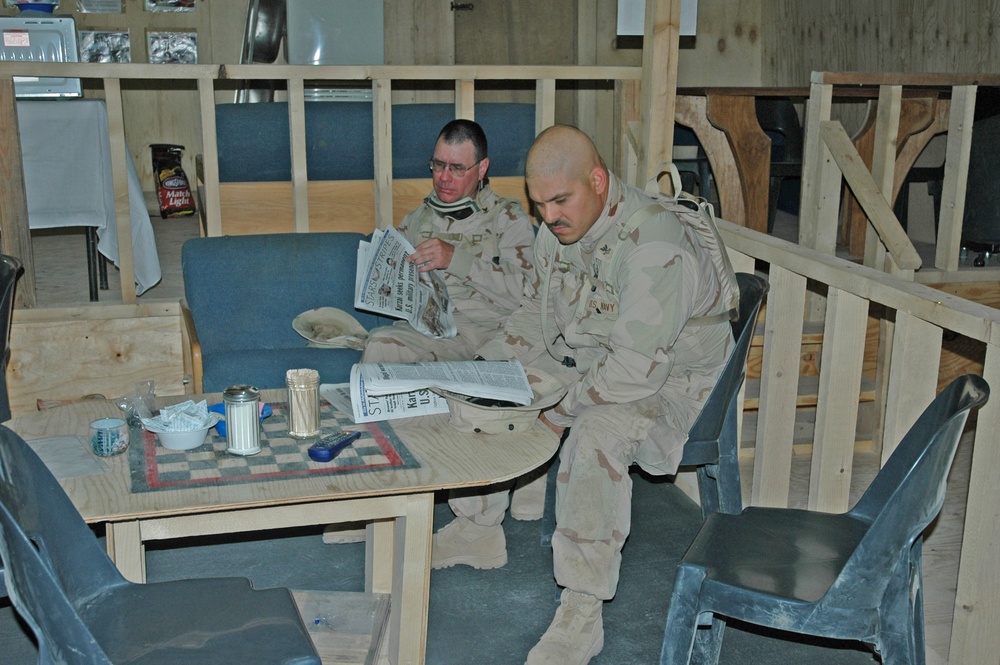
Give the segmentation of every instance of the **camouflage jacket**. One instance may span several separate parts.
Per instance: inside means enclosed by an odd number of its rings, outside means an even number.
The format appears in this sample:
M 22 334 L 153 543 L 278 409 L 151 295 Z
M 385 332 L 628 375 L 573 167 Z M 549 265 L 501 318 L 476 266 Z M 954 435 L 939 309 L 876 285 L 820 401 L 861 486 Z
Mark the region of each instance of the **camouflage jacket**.
M 531 220 L 517 201 L 499 197 L 486 184 L 475 199 L 481 210 L 464 219 L 459 220 L 440 215 L 425 203 L 404 218 L 398 229 L 414 247 L 432 236 L 454 245 L 455 251 L 449 267 L 443 272 L 449 295 L 456 309 L 475 323 L 492 330 L 500 328 L 513 310 L 517 308 L 525 283 L 533 278 L 533 244 L 535 231 Z
M 733 344 L 729 322 L 706 325 L 687 325 L 690 318 L 726 312 L 720 281 L 710 258 L 692 230 L 667 209 L 634 227 L 628 223 L 633 214 L 652 203 L 649 197 L 610 174 L 609 195 L 602 215 L 578 243 L 564 247 L 546 227 L 540 230 L 535 244 L 536 276 L 526 289 L 520 308 L 512 315 L 502 333 L 479 350 L 485 358 L 518 358 L 527 366 L 536 366 L 571 381 L 568 393 L 546 417 L 556 426 L 571 426 L 576 416 L 589 406 L 631 403 L 645 399 L 643 412 L 661 419 L 666 430 L 656 432 L 664 450 L 648 456 L 652 468 L 672 472 L 664 462 L 670 450 L 678 451 L 723 367 Z

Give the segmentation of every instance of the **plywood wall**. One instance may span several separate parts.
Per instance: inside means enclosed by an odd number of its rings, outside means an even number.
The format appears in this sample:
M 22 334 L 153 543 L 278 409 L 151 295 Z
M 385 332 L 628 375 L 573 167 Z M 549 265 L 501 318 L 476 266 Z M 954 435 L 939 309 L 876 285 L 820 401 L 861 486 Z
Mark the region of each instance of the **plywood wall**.
M 1000 67 L 1000 1 L 992 0 L 831 0 L 824 2 L 803 2 L 799 0 L 761 0 L 763 29 L 765 36 L 763 48 L 763 83 L 770 85 L 806 85 L 811 71 L 956 72 L 996 72 Z

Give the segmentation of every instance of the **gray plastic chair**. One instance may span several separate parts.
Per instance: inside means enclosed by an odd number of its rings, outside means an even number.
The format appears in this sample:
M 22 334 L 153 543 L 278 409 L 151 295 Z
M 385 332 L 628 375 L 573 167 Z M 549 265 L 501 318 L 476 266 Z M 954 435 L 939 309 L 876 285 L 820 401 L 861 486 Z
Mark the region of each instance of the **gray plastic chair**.
M 237 663 L 260 663 L 296 665 L 319 665 L 320 661 L 288 589 L 254 590 L 246 578 L 193 579 L 145 584 L 130 583 L 121 576 L 48 468 L 18 435 L 0 425 L 0 554 L 5 564 L 5 579 L 14 607 L 31 628 L 39 644 L 39 663 L 167 665 Z
M 853 509 L 845 514 L 833 514 L 785 508 L 748 508 L 738 515 L 718 513 L 709 516 L 677 568 L 662 649 L 660 664 L 717 663 L 727 618 L 793 633 L 873 644 L 884 665 L 922 665 L 925 661 L 921 562 L 922 532 L 940 511 L 944 500 L 946 479 L 969 411 L 985 403 L 990 390 L 980 376 L 966 375 L 956 379 L 924 410 Z
M 5 373 L 10 354 L 9 341 L 16 281 L 23 272 L 22 263 L 16 258 L 5 255 L 0 255 L 0 332 L 3 336 L 3 346 L 0 355 L 0 422 L 4 422 L 10 419 L 11 415 Z
M 742 508 L 742 502 L 737 433 L 739 392 L 746 376 L 746 362 L 760 308 L 770 286 L 764 278 L 746 273 L 736 273 L 740 294 L 738 319 L 731 324 L 736 343 L 724 370 L 701 412 L 689 431 L 689 436 L 684 448 L 680 467 L 696 467 L 702 511 L 705 516 L 718 511 L 738 514 Z M 542 546 L 549 546 L 555 529 L 555 498 L 558 461 L 550 466 L 547 482 L 541 541 Z

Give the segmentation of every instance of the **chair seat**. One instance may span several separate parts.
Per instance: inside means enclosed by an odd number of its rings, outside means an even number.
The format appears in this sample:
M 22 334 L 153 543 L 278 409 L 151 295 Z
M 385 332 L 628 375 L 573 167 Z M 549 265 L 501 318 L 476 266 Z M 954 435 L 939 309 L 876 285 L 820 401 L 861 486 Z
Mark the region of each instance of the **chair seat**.
M 980 376 L 967 375 L 957 378 L 928 405 L 897 446 L 857 503 L 847 514 L 832 514 L 784 508 L 749 508 L 738 514 L 710 514 L 677 569 L 661 652 L 660 664 L 717 663 L 728 618 L 788 632 L 871 644 L 885 665 L 922 665 L 925 661 L 921 535 L 942 508 L 948 472 L 969 412 L 987 401 L 990 388 Z
M 846 514 L 840 515 L 796 510 L 750 507 L 739 516 L 722 513 L 711 513 L 681 563 L 705 568 L 707 575 L 704 592 L 710 594 L 711 582 L 718 582 L 726 586 L 776 594 L 805 602 L 816 602 L 826 593 L 866 532 L 869 525 Z
M 109 588 L 79 608 L 79 613 L 107 655 L 115 664 L 176 665 L 187 663 L 265 663 L 293 665 L 320 665 L 310 638 L 302 623 L 290 592 L 283 588 L 254 590 L 247 578 L 212 578 L 183 580 L 139 585 L 130 583 Z

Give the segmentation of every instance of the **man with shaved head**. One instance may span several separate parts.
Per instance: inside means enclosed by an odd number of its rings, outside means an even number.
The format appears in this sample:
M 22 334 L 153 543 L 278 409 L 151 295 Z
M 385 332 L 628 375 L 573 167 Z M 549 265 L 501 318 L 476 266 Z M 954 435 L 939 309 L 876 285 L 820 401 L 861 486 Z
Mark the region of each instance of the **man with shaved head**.
M 677 204 L 674 212 L 609 173 L 590 138 L 574 127 L 554 126 L 539 134 L 529 153 L 526 168 L 527 190 L 544 224 L 535 241 L 536 272 L 519 305 L 499 336 L 479 348 L 479 356 L 490 359 L 514 358 L 559 377 L 569 388 L 563 400 L 538 418 L 565 440 L 560 453 L 556 498 L 556 529 L 552 540 L 555 579 L 564 588 L 554 620 L 527 657 L 528 665 L 574 665 L 586 663 L 603 648 L 602 604 L 615 596 L 623 546 L 630 530 L 631 486 L 628 471 L 632 462 L 655 474 L 675 474 L 689 429 L 711 391 L 733 346 L 727 297 L 733 278 L 715 267 L 720 248 L 704 241 L 686 216 L 692 212 Z M 432 566 L 445 567 L 459 563 L 487 569 L 506 562 L 506 546 L 501 522 L 509 499 L 505 490 L 450 502 L 458 517 L 434 536 Z

